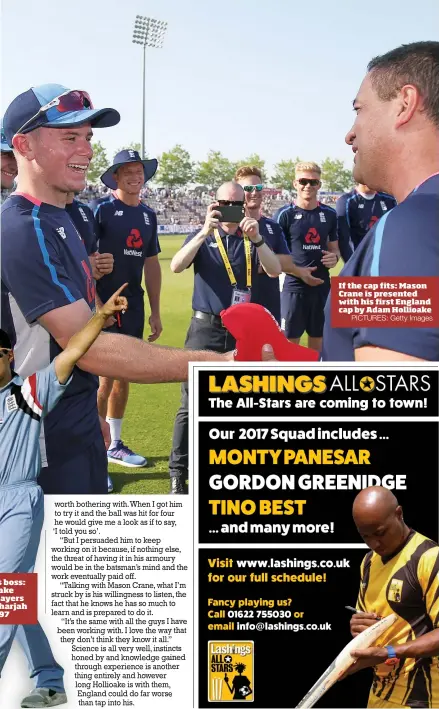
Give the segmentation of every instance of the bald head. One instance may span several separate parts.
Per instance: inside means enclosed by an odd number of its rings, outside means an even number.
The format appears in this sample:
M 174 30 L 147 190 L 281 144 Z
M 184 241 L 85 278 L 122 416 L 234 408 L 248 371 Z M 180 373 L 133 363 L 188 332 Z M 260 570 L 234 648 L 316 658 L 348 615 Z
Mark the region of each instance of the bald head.
M 396 549 L 402 545 L 409 531 L 403 520 L 402 509 L 393 493 L 385 488 L 376 486 L 365 488 L 356 496 L 353 506 L 353 518 L 359 532 L 368 546 L 382 556 L 391 555 Z
M 353 514 L 354 520 L 357 524 L 362 523 L 369 524 L 375 522 L 379 523 L 384 520 L 393 512 L 395 512 L 398 506 L 398 502 L 394 494 L 386 488 L 376 486 L 363 489 L 355 498 L 353 506 Z
M 216 200 L 244 201 L 245 194 L 242 186 L 236 182 L 231 181 L 224 183 L 218 188 L 216 194 Z

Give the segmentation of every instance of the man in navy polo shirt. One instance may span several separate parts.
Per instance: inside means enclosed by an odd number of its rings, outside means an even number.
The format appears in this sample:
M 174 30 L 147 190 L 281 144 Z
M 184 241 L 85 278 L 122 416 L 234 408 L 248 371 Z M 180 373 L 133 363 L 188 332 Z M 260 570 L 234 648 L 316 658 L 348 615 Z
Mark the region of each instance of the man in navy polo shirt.
M 317 267 L 313 275 L 323 281 L 320 285 L 312 287 L 295 275 L 287 275 L 284 282 L 281 298 L 282 329 L 292 342 L 298 343 L 304 331 L 308 333 L 308 347 L 321 351 L 324 317 L 324 309 L 330 286 L 329 269 L 335 266 L 339 257 L 336 227 L 336 214 L 334 209 L 318 202 L 317 194 L 321 184 L 321 168 L 314 162 L 296 164 L 294 186 L 297 192 L 296 202 L 277 211 L 274 218 L 282 227 L 295 264 L 302 267 Z
M 357 184 L 354 190 L 342 195 L 336 202 L 337 224 L 337 230 L 340 254 L 346 264 L 353 252 L 359 245 L 365 235 L 380 218 L 396 205 L 396 200 L 388 194 L 373 190 L 366 185 Z
M 245 194 L 245 207 L 247 216 L 258 220 L 260 233 L 277 256 L 283 272 L 293 274 L 311 286 L 323 283 L 321 279 L 315 278 L 312 274 L 316 267 L 307 268 L 295 266 L 285 239 L 283 231 L 279 224 L 272 219 L 261 215 L 261 209 L 263 198 L 262 172 L 257 166 L 241 166 L 235 173 L 235 181 L 243 187 Z M 280 287 L 279 278 L 272 278 L 259 266 L 257 275 L 253 281 L 251 301 L 260 304 L 270 311 L 277 321 L 281 323 Z
M 155 175 L 158 164 L 156 159 L 142 160 L 138 152 L 130 148 L 119 152 L 115 157 L 112 165 L 101 177 L 102 183 L 114 191 L 110 196 L 95 200 L 91 204 L 97 224 L 99 247 L 114 256 L 114 270 L 100 280 L 97 286 L 98 296 L 105 302 L 107 294 L 113 292 L 115 284 L 127 282 L 126 295 L 130 308 L 109 331 L 120 333 L 143 339 L 145 314 L 142 281 L 143 274 L 151 312 L 149 320 L 151 331 L 148 341 L 153 342 L 159 338 L 162 331 L 160 312 L 161 270 L 158 256 L 160 249 L 157 233 L 157 218 L 155 212 L 140 201 L 140 193 L 145 183 Z M 144 467 L 148 460 L 143 456 L 135 453 L 123 442 L 121 432 L 123 419 L 129 396 L 129 381 L 103 377 L 100 381 L 98 396 L 98 408 L 101 416 L 106 417 L 110 426 L 111 442 L 107 455 L 109 462 L 129 467 Z
M 276 279 L 281 271 L 279 260 L 260 234 L 258 220 L 246 216 L 240 223 L 219 222 L 221 214 L 216 207 L 234 204 L 244 206 L 244 189 L 235 182 L 227 182 L 218 189 L 216 197 L 217 201 L 208 207 L 205 223 L 201 230 L 189 235 L 180 249 L 171 260 L 171 270 L 177 274 L 194 265 L 193 315 L 184 346 L 213 350 L 219 353 L 224 353 L 234 348 L 235 341 L 221 323 L 220 312 L 236 302 L 250 302 L 259 263 L 268 275 Z M 185 494 L 187 490 L 186 483 L 188 475 L 188 386 L 183 383 L 181 405 L 175 419 L 172 450 L 169 461 L 169 469 L 171 481 L 171 494 Z
M 2 306 L 0 327 L 7 332 L 14 347 L 15 369 L 23 378 L 49 364 L 73 335 L 90 319 L 95 304 L 95 284 L 90 263 L 83 243 L 65 209 L 68 193 L 84 190 L 87 169 L 93 154 L 91 146 L 92 128 L 115 125 L 121 117 L 113 108 L 94 109 L 87 93 L 55 84 L 47 84 L 27 90 L 13 100 L 3 117 L 6 142 L 13 147 L 18 167 L 18 189 L 2 206 L 1 237 L 1 276 Z M 164 348 L 122 335 L 102 333 L 75 369 L 69 390 L 54 413 L 46 417 L 42 445 L 42 469 L 39 482 L 45 493 L 60 494 L 86 494 L 107 493 L 107 457 L 99 423 L 96 398 L 98 375 L 117 378 L 123 370 L 126 380 L 142 383 L 184 381 L 187 377 L 187 366 L 190 361 L 229 361 L 230 355 L 223 357 L 215 353 Z
M 345 139 L 355 153 L 353 174 L 356 181 L 395 196 L 398 204 L 372 227 L 341 272 L 341 276 L 415 277 L 421 282 L 425 276 L 439 276 L 439 106 L 438 102 L 439 42 L 418 42 L 401 46 L 371 61 L 354 103 L 357 118 Z M 328 298 L 323 345 L 323 360 L 328 361 L 386 361 L 439 360 L 439 329 L 431 327 L 413 327 L 407 320 L 407 327 L 375 328 L 359 324 L 351 328 L 332 328 L 330 320 L 330 302 Z

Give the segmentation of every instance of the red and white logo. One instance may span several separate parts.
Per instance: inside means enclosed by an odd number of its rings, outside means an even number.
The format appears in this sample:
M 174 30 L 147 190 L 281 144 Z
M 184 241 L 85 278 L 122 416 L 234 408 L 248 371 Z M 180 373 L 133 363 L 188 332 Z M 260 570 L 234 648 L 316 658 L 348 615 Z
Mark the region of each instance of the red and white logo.
M 133 228 L 127 238 L 127 245 L 129 248 L 133 248 L 138 249 L 142 247 L 143 243 L 143 241 L 141 237 L 140 232 L 138 229 Z
M 305 243 L 310 244 L 319 244 L 320 242 L 320 236 L 316 229 L 312 227 L 308 231 L 305 237 Z
M 369 223 L 368 228 L 369 229 L 371 229 L 374 225 L 379 219 L 380 218 L 376 216 L 372 216 Z

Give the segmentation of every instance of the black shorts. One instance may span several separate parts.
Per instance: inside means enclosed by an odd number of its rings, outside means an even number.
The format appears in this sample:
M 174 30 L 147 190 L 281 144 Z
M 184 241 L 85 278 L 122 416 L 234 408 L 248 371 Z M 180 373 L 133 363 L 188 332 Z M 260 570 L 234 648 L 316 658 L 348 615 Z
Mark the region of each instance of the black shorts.
M 104 440 L 102 436 L 98 430 L 95 442 L 85 450 L 73 457 L 68 457 L 58 464 L 54 464 L 42 468 L 37 482 L 42 488 L 45 494 L 67 494 L 71 495 L 86 494 L 108 494 L 107 474 L 108 464 Z
M 310 337 L 317 338 L 322 337 L 324 324 L 324 310 L 326 302 L 330 289 L 329 285 L 323 284 L 320 286 L 310 287 L 298 292 L 288 292 L 282 291 L 281 296 L 281 327 L 288 339 L 299 339 L 305 331 Z
M 117 322 L 111 327 L 106 329 L 105 332 L 109 332 L 128 335 L 139 339 L 143 339 L 144 325 L 144 309 L 133 309 L 129 307 L 125 313 L 126 314 L 118 313 L 117 316 Z

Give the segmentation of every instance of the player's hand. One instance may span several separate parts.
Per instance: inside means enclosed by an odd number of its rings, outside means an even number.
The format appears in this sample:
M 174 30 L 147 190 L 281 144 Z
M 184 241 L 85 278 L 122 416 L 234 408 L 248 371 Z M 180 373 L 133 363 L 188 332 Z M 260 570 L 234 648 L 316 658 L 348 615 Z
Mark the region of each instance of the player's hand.
M 321 263 L 329 269 L 334 267 L 337 263 L 338 261 L 338 257 L 336 253 L 323 250 L 322 251 L 323 255 L 321 259 Z
M 364 613 L 360 612 L 355 614 L 351 617 L 350 624 L 350 630 L 353 637 L 355 637 L 369 627 L 375 624 L 379 619 L 379 615 L 372 613 Z
M 103 417 L 99 416 L 99 419 L 101 430 L 103 437 L 106 449 L 107 451 L 109 447 L 111 442 L 111 440 L 110 427 L 108 423 Z
M 96 267 L 100 277 L 109 274 L 113 271 L 114 263 L 114 259 L 113 254 L 109 253 L 101 253 L 97 252 L 94 254 Z
M 373 666 L 385 662 L 388 658 L 388 653 L 385 648 L 373 646 L 365 649 L 359 649 L 351 652 L 351 656 L 357 659 L 369 663 L 364 666 Z
M 100 312 L 108 318 L 113 315 L 117 312 L 125 312 L 128 308 L 128 302 L 126 297 L 119 295 L 126 287 L 129 283 L 125 283 L 116 291 L 106 303 L 101 306 Z
M 205 221 L 201 233 L 206 237 L 210 235 L 214 230 L 218 228 L 220 222 L 221 214 L 216 208 L 219 204 L 216 202 L 208 206 Z
M 259 226 L 258 221 L 252 218 L 248 217 L 244 217 L 239 226 L 242 230 L 245 235 L 248 236 L 251 241 L 260 241 Z
M 160 317 L 159 315 L 150 315 L 149 321 L 149 325 L 151 329 L 151 333 L 148 337 L 148 342 L 152 343 L 159 338 L 161 334 L 163 329 Z
M 303 282 L 310 286 L 317 286 L 322 284 L 325 282 L 319 278 L 312 275 L 312 272 L 318 268 L 315 266 L 313 267 L 298 267 L 299 271 L 298 276 Z
M 277 361 L 272 346 L 269 344 L 264 344 L 262 348 L 262 361 Z

